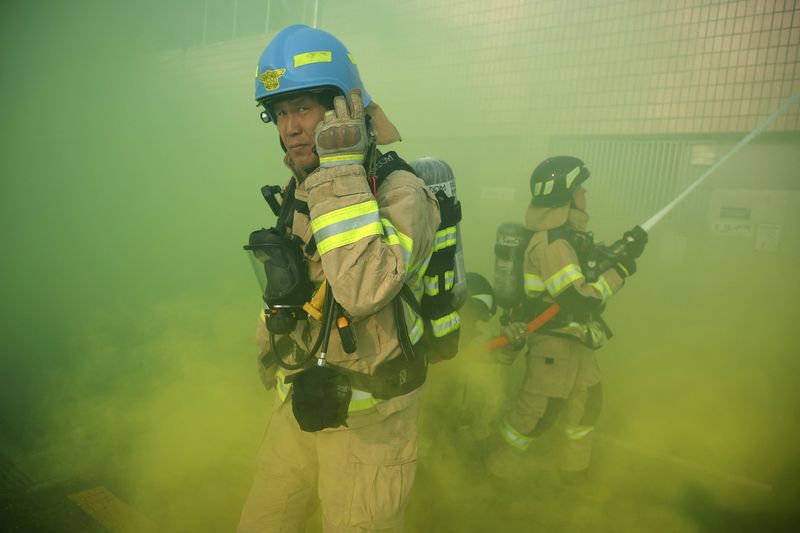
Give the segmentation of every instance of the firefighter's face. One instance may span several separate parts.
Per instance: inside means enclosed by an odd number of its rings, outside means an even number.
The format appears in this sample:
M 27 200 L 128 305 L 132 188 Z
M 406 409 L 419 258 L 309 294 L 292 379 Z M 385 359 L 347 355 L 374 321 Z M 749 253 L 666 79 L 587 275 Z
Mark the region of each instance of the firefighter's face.
M 280 137 L 283 142 L 292 161 L 297 168 L 307 171 L 317 168 L 319 164 L 319 158 L 315 150 L 315 127 L 324 117 L 326 109 L 313 94 L 301 95 L 283 100 L 275 104 L 274 112 Z

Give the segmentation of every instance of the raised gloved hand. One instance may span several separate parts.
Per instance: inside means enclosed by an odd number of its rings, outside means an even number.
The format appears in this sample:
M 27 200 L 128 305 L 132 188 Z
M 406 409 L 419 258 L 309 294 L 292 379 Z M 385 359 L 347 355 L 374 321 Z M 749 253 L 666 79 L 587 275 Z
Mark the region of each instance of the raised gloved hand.
M 508 347 L 516 351 L 522 348 L 525 344 L 527 337 L 527 324 L 520 322 L 512 322 L 502 328 L 502 334 L 509 339 L 510 343 Z
M 320 161 L 320 168 L 352 164 L 362 164 L 369 145 L 369 137 L 365 117 L 364 107 L 359 89 L 353 89 L 349 96 L 349 105 L 343 96 L 335 96 L 334 101 L 334 110 L 327 111 L 322 121 L 316 126 L 315 135 L 316 148 Z

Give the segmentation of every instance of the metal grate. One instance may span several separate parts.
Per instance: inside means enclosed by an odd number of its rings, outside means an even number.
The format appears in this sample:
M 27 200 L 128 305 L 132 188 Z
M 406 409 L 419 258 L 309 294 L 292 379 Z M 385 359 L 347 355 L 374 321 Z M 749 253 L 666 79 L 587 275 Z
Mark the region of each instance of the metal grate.
M 590 210 L 593 215 L 618 229 L 626 228 L 634 223 L 642 223 L 676 196 L 698 171 L 689 165 L 692 143 L 686 140 L 672 139 L 558 137 L 551 140 L 549 154 L 574 155 L 583 159 L 591 170 L 593 178 L 588 184 L 590 195 Z M 691 207 L 685 203 L 673 212 L 672 219 L 681 219 Z

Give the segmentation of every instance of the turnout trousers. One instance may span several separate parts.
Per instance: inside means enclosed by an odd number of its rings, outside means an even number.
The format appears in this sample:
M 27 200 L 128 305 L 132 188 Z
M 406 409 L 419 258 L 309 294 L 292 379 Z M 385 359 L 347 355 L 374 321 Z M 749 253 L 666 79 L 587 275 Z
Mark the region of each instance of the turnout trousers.
M 277 405 L 268 426 L 258 453 L 256 476 L 242 512 L 238 529 L 238 533 L 289 532 L 303 532 L 306 521 L 321 503 L 324 532 L 358 532 L 375 531 L 398 532 L 403 530 L 403 515 L 415 477 L 417 454 L 417 420 L 420 388 L 411 393 L 382 402 L 366 411 L 349 414 L 348 427 L 311 433 L 301 431 L 292 413 L 291 395 L 283 402 L 276 398 Z
M 576 339 L 535 334 L 530 336 L 525 376 L 519 392 L 511 410 L 503 422 L 501 432 L 507 443 L 521 449 L 526 449 L 532 440 L 554 425 L 563 431 L 563 444 L 560 448 L 559 467 L 566 471 L 579 471 L 589 468 L 594 427 L 602 408 L 602 392 L 600 372 L 595 352 Z

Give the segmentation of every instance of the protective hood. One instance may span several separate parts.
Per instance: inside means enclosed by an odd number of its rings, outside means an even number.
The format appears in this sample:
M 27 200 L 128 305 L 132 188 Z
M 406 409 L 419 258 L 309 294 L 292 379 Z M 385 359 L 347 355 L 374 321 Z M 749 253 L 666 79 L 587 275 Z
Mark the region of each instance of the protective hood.
M 544 231 L 556 228 L 565 224 L 568 220 L 570 209 L 569 205 L 565 205 L 554 207 L 535 206 L 531 204 L 527 209 L 526 214 L 526 227 L 533 231 Z
M 398 130 L 388 118 L 380 106 L 373 100 L 365 108 L 366 113 L 370 116 L 376 137 L 376 143 L 379 145 L 388 145 L 402 140 Z

